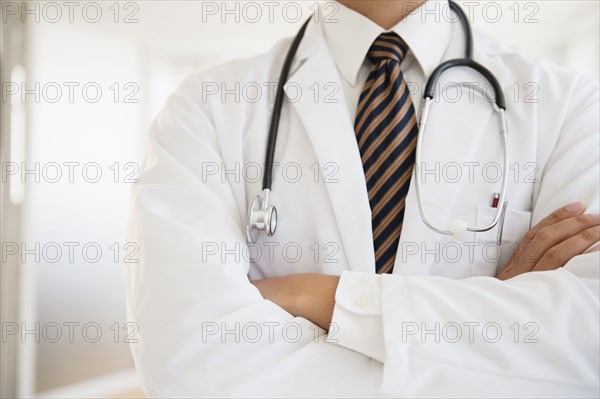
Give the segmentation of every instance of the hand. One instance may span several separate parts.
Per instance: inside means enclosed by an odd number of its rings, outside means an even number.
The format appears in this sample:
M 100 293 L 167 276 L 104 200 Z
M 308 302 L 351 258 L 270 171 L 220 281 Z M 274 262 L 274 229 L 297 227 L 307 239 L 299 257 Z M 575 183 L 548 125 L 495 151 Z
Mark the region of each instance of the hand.
M 580 203 L 574 203 L 560 209 L 549 215 L 526 233 L 506 267 L 498 274 L 497 278 L 503 280 L 531 271 L 538 271 L 553 270 L 563 266 L 572 258 L 583 253 L 592 245 L 600 240 L 600 215 L 583 214 L 585 207 Z M 596 251 L 600 248 L 596 246 L 588 252 Z
M 339 276 L 333 276 L 317 274 L 296 274 L 251 281 L 259 290 L 261 294 L 264 298 L 273 302 L 294 316 L 305 318 L 316 324 L 327 331 L 331 322 L 335 302 L 335 293 L 339 280 Z

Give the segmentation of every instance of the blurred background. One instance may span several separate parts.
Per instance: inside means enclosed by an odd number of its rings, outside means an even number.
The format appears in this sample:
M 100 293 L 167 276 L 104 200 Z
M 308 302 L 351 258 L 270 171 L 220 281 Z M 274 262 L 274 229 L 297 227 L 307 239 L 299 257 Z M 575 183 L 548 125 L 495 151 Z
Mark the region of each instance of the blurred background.
M 1 203 L 1 320 L 2 324 L 0 392 L 3 397 L 142 397 L 128 345 L 137 336 L 135 327 L 126 323 L 123 263 L 137 261 L 137 246 L 125 241 L 129 191 L 143 160 L 145 132 L 167 97 L 187 75 L 223 61 L 265 52 L 281 37 L 292 35 L 317 6 L 317 1 L 27 1 L 0 1 L 0 54 L 0 150 L 2 170 Z M 599 1 L 495 1 L 461 1 L 476 30 L 485 31 L 517 47 L 530 57 L 543 57 L 598 79 L 600 64 Z

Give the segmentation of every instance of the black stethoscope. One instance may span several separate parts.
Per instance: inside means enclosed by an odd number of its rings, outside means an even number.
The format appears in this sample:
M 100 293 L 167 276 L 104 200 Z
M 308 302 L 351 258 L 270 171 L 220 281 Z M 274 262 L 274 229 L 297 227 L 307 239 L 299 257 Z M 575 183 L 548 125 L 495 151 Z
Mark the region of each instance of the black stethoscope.
M 454 1 L 449 0 L 450 9 L 457 15 L 465 34 L 465 57 L 449 60 L 439 65 L 433 72 L 426 85 L 423 97 L 424 102 L 419 120 L 419 133 L 416 151 L 416 166 L 420 165 L 422 144 L 430 108 L 435 94 L 435 86 L 441 75 L 450 68 L 459 67 L 468 67 L 480 73 L 489 83 L 494 90 L 495 100 L 491 103 L 493 110 L 499 114 L 500 124 L 500 133 L 502 137 L 504 150 L 502 180 L 498 206 L 493 220 L 489 225 L 481 226 L 469 226 L 464 220 L 452 219 L 446 229 L 438 229 L 429 222 L 425 212 L 422 197 L 421 176 L 419 167 L 415 167 L 415 184 L 417 200 L 421 218 L 427 227 L 436 232 L 446 235 L 452 235 L 459 239 L 463 238 L 466 232 L 483 232 L 491 229 L 504 219 L 507 203 L 506 198 L 508 178 L 507 170 L 509 165 L 508 152 L 507 126 L 505 114 L 506 109 L 504 95 L 499 83 L 492 72 L 472 59 L 473 45 L 472 31 L 466 15 L 460 7 Z M 261 230 L 269 237 L 274 235 L 277 225 L 277 209 L 269 202 L 271 189 L 275 149 L 279 123 L 284 97 L 284 86 L 287 80 L 292 63 L 310 20 L 309 18 L 304 24 L 293 41 L 285 59 L 278 84 L 273 113 L 270 124 L 264 171 L 262 196 L 255 196 L 252 200 L 247 215 L 246 235 L 248 243 L 256 243 Z M 497 242 L 501 244 L 501 237 L 502 223 L 500 223 Z

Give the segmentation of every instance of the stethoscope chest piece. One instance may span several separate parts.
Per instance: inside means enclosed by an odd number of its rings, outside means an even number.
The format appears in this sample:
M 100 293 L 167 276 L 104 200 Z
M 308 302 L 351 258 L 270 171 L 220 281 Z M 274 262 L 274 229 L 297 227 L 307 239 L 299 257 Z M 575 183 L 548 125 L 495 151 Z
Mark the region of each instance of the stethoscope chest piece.
M 247 213 L 246 234 L 247 243 L 256 243 L 261 230 L 265 231 L 265 232 L 269 238 L 275 233 L 277 225 L 277 209 L 273 206 L 269 206 L 269 198 L 270 190 L 266 189 L 263 192 L 263 196 L 255 196 L 252 200 Z

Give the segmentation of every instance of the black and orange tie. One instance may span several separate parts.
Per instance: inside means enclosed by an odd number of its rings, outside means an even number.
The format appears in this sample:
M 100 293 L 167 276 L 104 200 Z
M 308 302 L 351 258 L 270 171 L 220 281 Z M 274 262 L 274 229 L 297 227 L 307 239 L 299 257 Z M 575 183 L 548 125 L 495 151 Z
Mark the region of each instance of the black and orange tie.
M 414 165 L 418 130 L 415 111 L 406 81 L 399 67 L 408 50 L 407 45 L 396 33 L 388 32 L 380 35 L 372 45 L 367 55 L 373 66 L 360 96 L 355 124 L 355 131 L 366 180 L 371 212 L 376 268 L 377 273 L 390 273 L 393 268 L 403 221 L 406 198 Z

